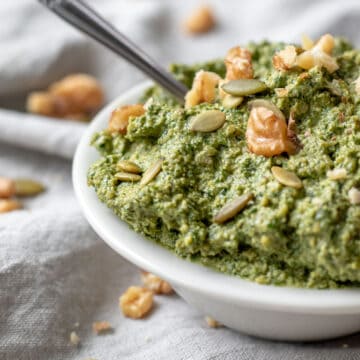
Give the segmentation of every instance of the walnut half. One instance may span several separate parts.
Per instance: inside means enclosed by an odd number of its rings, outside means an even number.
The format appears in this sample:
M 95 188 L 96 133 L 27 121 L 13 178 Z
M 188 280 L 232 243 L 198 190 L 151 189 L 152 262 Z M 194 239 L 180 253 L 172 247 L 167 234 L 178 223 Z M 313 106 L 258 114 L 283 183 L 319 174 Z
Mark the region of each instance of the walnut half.
M 288 136 L 288 128 L 284 117 L 280 115 L 280 111 L 273 111 L 271 107 L 257 106 L 252 108 L 248 121 L 246 133 L 246 138 L 248 149 L 252 152 L 258 155 L 262 155 L 268 157 L 279 155 L 285 152 L 289 154 L 294 154 L 297 149 L 296 145 L 292 142 Z

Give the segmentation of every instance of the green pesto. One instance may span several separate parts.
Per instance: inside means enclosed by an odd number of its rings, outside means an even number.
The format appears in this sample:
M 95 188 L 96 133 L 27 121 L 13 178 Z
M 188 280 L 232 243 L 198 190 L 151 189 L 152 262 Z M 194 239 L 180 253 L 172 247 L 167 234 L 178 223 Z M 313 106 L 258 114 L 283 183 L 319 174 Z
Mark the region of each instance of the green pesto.
M 105 130 L 93 136 L 92 144 L 101 154 L 101 158 L 89 168 L 88 181 L 101 200 L 136 231 L 172 250 L 179 256 L 200 262 L 221 271 L 260 283 L 301 287 L 326 288 L 360 285 L 360 206 L 350 204 L 347 193 L 351 187 L 360 187 L 360 98 L 356 95 L 353 82 L 359 75 L 360 53 L 344 41 L 338 39 L 334 51 L 341 69 L 332 74 L 321 68 L 312 68 L 305 77 L 300 69 L 282 72 L 273 69 L 271 61 L 273 54 L 285 45 L 266 42 L 248 45 L 253 57 L 255 77 L 265 82 L 269 89 L 260 95 L 246 98 L 237 109 L 225 109 L 218 100 L 213 104 L 201 104 L 190 109 L 184 109 L 157 87 L 147 90 L 143 100 L 153 98 L 145 115 L 130 120 L 126 135 L 113 135 Z M 303 147 L 296 155 L 267 158 L 250 153 L 246 148 L 245 134 L 249 110 L 246 102 L 259 97 L 269 99 L 281 109 L 288 119 L 291 111 L 296 122 L 297 134 Z M 162 170 L 154 181 L 143 187 L 138 183 L 121 183 L 113 176 L 117 171 L 115 164 L 121 159 L 129 159 L 145 170 L 158 158 L 164 158 Z M 226 113 L 226 121 L 223 127 L 212 133 L 193 133 L 188 128 L 190 118 L 206 109 L 218 109 Z M 213 216 L 228 202 L 245 192 L 253 192 L 254 198 L 243 211 L 224 224 L 213 224 Z M 195 72 L 200 69 L 215 71 L 224 77 L 224 63 L 220 60 L 191 66 L 173 65 L 171 71 L 190 88 Z M 273 177 L 269 169 L 276 164 L 294 172 L 303 180 L 303 189 L 298 189 L 282 186 Z M 335 181 L 327 178 L 327 171 L 339 167 L 347 169 L 348 177 L 344 180 Z M 288 96 L 280 98 L 276 95 L 275 88 L 287 88 Z

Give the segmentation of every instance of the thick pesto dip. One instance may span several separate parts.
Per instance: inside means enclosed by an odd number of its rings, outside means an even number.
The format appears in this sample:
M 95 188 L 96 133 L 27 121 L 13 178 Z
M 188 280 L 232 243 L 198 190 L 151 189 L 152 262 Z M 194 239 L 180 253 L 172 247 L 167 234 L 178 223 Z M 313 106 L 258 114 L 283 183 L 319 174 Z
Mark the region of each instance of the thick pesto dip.
M 243 98 L 242 103 L 234 108 L 225 107 L 219 95 L 212 103 L 204 102 L 186 109 L 157 87 L 150 88 L 141 100 L 146 103 L 144 115 L 130 117 L 125 134 L 106 130 L 94 135 L 92 142 L 102 156 L 88 170 L 88 183 L 96 192 L 98 197 L 121 219 L 137 232 L 169 249 L 179 256 L 214 268 L 219 271 L 263 284 L 315 288 L 330 288 L 360 285 L 360 204 L 349 200 L 349 192 L 360 189 L 360 100 L 354 81 L 360 76 L 360 53 L 344 40 L 336 39 L 332 55 L 338 65 L 338 70 L 330 72 L 323 66 L 314 66 L 307 70 L 295 66 L 284 71 L 274 68 L 273 55 L 285 48 L 286 44 L 263 42 L 246 46 L 251 54 L 254 77 L 266 83 L 266 90 Z M 287 122 L 290 116 L 295 119 L 297 141 L 301 145 L 295 154 L 283 154 L 267 157 L 250 152 L 246 142 L 246 130 L 250 112 L 249 102 L 259 98 L 269 100 L 283 113 Z M 224 78 L 226 69 L 222 60 L 192 65 L 172 65 L 171 70 L 177 78 L 191 88 L 195 73 L 200 70 L 211 71 Z M 150 182 L 119 180 L 118 161 L 129 160 L 138 165 L 144 173 L 157 160 L 162 160 L 161 169 Z M 206 132 L 192 131 L 189 126 L 193 117 L 207 110 L 219 110 L 225 114 L 225 123 L 215 131 Z M 214 216 L 233 199 L 249 193 L 253 196 L 244 208 L 227 221 L 220 223 L 214 222 Z M 275 166 L 291 171 L 301 180 L 302 188 L 283 185 L 275 177 L 270 169 Z

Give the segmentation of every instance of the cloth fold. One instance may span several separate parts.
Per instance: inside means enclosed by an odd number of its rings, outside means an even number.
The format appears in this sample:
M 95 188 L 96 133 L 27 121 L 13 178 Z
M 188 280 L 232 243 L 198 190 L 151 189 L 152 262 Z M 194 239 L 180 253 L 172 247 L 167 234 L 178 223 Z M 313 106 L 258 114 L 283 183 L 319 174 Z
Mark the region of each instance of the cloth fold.
M 33 0 L 3 0 L 0 4 L 0 41 L 2 53 L 0 60 L 0 122 L 0 175 L 11 177 L 26 177 L 40 180 L 48 189 L 43 195 L 23 200 L 25 209 L 0 215 L 0 360 L 82 360 L 86 359 L 107 360 L 123 359 L 136 360 L 162 359 L 183 360 L 197 359 L 254 360 L 290 359 L 303 360 L 315 359 L 340 360 L 359 359 L 360 335 L 314 344 L 293 344 L 267 341 L 236 333 L 226 328 L 208 329 L 202 314 L 189 306 L 178 296 L 156 297 L 156 307 L 147 319 L 136 321 L 124 318 L 118 309 L 118 297 L 128 286 L 140 283 L 138 270 L 105 245 L 86 223 L 74 196 L 71 183 L 71 157 L 87 124 L 34 116 L 22 112 L 27 92 L 46 88 L 52 82 L 70 73 L 87 72 L 97 77 L 104 87 L 109 101 L 141 80 L 144 76 L 131 66 L 64 23 Z M 181 31 L 181 20 L 195 5 L 194 1 L 166 2 L 151 0 L 88 0 L 91 4 L 158 61 L 165 65 L 172 61 L 188 63 L 222 56 L 231 46 L 265 38 L 273 40 L 298 41 L 303 32 L 315 38 L 326 32 L 346 36 L 360 46 L 360 35 L 357 30 L 360 14 L 359 0 L 338 1 L 290 0 L 254 0 L 250 2 L 210 0 L 219 24 L 215 31 L 200 37 L 188 37 Z M 95 336 L 90 328 L 93 321 L 109 320 L 115 330 L 107 336 Z M 76 331 L 82 341 L 78 348 L 70 344 L 69 337 L 71 331 Z

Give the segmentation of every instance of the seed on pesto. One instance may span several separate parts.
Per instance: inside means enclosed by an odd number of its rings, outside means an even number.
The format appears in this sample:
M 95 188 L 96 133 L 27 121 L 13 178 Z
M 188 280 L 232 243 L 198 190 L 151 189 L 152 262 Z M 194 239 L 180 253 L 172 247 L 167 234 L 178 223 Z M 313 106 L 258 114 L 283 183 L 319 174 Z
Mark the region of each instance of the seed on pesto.
M 253 197 L 253 193 L 249 193 L 238 197 L 226 204 L 218 213 L 214 218 L 213 221 L 216 223 L 221 224 L 231 219 L 235 216 L 242 210 L 243 210 L 248 203 Z
M 243 99 L 243 97 L 232 96 L 232 95 L 227 94 L 222 100 L 222 104 L 225 108 L 230 109 L 236 108 L 238 106 L 242 103 Z
M 218 110 L 208 110 L 201 113 L 191 119 L 189 127 L 191 131 L 206 132 L 211 132 L 216 130 L 220 128 L 224 124 L 226 117 L 224 113 Z
M 141 168 L 136 164 L 130 161 L 126 160 L 120 160 L 116 165 L 119 170 L 123 172 L 132 173 L 133 173 L 137 174 L 142 172 Z
M 162 159 L 158 159 L 160 160 L 155 161 L 144 173 L 141 180 L 140 184 L 143 186 L 147 184 L 153 180 L 158 174 L 161 171 L 162 167 L 163 160 Z
M 255 94 L 263 91 L 267 89 L 267 87 L 265 83 L 259 80 L 253 79 L 239 79 L 237 80 L 231 80 L 225 83 L 221 86 L 222 90 L 228 94 L 235 96 L 246 96 Z
M 119 172 L 115 174 L 115 178 L 121 181 L 126 182 L 136 182 L 141 180 L 141 176 L 136 174 L 123 172 Z
M 276 180 L 283 185 L 299 189 L 303 186 L 302 182 L 295 173 L 289 171 L 277 166 L 272 166 L 271 171 Z

